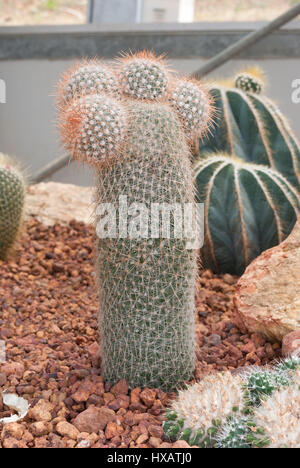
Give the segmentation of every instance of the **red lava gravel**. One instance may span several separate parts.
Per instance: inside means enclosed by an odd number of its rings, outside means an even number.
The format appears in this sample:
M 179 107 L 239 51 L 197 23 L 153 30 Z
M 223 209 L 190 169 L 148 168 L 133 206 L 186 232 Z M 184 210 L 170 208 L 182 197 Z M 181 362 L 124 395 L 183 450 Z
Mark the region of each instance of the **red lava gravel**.
M 169 401 L 175 394 L 167 395 L 159 389 L 144 389 L 136 388 L 130 391 L 125 381 L 121 381 L 112 387 L 105 384 L 100 374 L 101 357 L 99 352 L 97 322 L 97 297 L 94 268 L 94 228 L 74 221 L 67 226 L 47 227 L 32 219 L 28 224 L 17 258 L 9 264 L 0 261 L 0 338 L 6 345 L 7 362 L 0 365 L 0 388 L 25 398 L 30 404 L 30 410 L 24 420 L 0 426 L 0 448 L 62 448 L 67 447 L 89 448 L 174 447 L 178 448 L 189 447 L 185 441 L 178 441 L 172 444 L 163 439 L 162 416 Z M 197 359 L 196 380 L 207 373 L 254 364 L 265 364 L 281 355 L 279 344 L 271 344 L 258 334 L 243 335 L 232 322 L 233 296 L 237 278 L 227 275 L 217 276 L 205 270 L 200 277 L 197 298 Z M 0 391 L 0 419 L 12 415 L 11 410 L 3 405 Z

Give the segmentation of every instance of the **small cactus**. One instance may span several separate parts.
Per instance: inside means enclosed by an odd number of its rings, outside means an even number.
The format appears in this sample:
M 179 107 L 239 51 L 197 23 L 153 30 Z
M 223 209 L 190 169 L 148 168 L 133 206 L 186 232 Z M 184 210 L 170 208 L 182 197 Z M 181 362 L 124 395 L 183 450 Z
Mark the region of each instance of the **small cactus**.
M 24 208 L 25 192 L 25 182 L 24 177 L 20 170 L 16 167 L 13 161 L 7 156 L 0 154 L 0 260 L 7 260 L 15 250 L 16 245 L 22 226 Z
M 251 69 L 238 74 L 233 82 L 211 85 L 210 94 L 213 99 L 216 110 L 216 124 L 206 136 L 196 141 L 196 147 L 200 150 L 194 152 L 203 159 L 211 154 L 225 153 L 251 163 L 267 166 L 281 173 L 300 193 L 300 145 L 287 120 L 280 111 L 277 105 L 263 94 L 263 85 L 264 79 L 263 74 L 257 69 Z
M 206 213 L 205 220 L 206 241 L 202 250 L 203 264 L 217 273 L 228 273 L 241 275 L 249 264 L 264 251 L 280 243 L 288 236 L 295 224 L 300 211 L 300 193 L 278 172 L 264 166 L 247 163 L 237 158 L 222 154 L 211 156 L 204 160 L 200 159 L 195 165 L 195 172 L 197 195 L 197 200 L 205 204 Z
M 197 445 L 203 448 L 278 448 L 283 447 L 300 448 L 300 371 L 299 358 L 293 356 L 281 361 L 272 368 L 252 368 L 234 376 L 228 372 L 224 374 L 219 373 L 207 376 L 200 382 L 180 392 L 167 411 L 163 425 L 166 437 L 172 440 L 184 439 L 191 445 Z
M 244 393 L 242 385 L 242 380 L 238 377 L 234 377 L 230 372 L 226 372 L 207 376 L 200 382 L 193 385 L 186 390 L 180 391 L 177 399 L 173 401 L 167 421 L 164 426 L 165 433 L 169 439 L 184 439 L 191 444 L 209 447 L 213 446 L 215 442 L 215 436 L 218 431 L 218 428 L 226 422 L 228 417 L 233 414 L 237 416 L 241 415 L 244 407 Z
M 82 83 L 92 83 L 90 87 L 86 85 L 84 94 L 77 96 L 77 87 L 70 103 L 64 97 L 64 89 L 72 90 L 73 76 L 72 72 L 59 90 L 58 98 L 60 113 L 62 139 L 73 157 L 89 164 L 96 169 L 96 212 L 97 234 L 101 217 L 98 213 L 98 207 L 109 204 L 114 206 L 119 215 L 121 211 L 120 198 L 125 197 L 128 208 L 142 204 L 148 209 L 157 204 L 194 206 L 194 192 L 189 137 L 185 132 L 185 111 L 172 106 L 170 95 L 176 84 L 163 60 L 149 53 L 139 53 L 121 58 L 112 74 L 117 77 L 118 93 L 114 95 L 107 88 L 98 92 L 87 74 Z M 126 227 L 126 233 L 118 231 L 115 235 L 99 236 L 97 247 L 100 328 L 102 355 L 102 372 L 105 380 L 113 384 L 124 377 L 131 387 L 142 386 L 158 387 L 168 390 L 173 389 L 192 377 L 195 365 L 194 314 L 194 298 L 197 269 L 197 252 L 188 249 L 189 239 L 175 237 L 173 232 L 170 237 L 152 236 L 145 232 L 134 233 L 134 227 Z M 197 128 L 192 129 L 199 136 L 209 124 L 211 117 L 209 103 L 204 103 L 204 96 L 198 109 Z M 198 83 L 198 93 L 202 98 L 202 87 Z
M 248 69 L 237 74 L 235 78 L 235 87 L 247 93 L 260 94 L 264 91 L 265 85 L 265 78 L 263 72 L 257 67 L 252 68 Z

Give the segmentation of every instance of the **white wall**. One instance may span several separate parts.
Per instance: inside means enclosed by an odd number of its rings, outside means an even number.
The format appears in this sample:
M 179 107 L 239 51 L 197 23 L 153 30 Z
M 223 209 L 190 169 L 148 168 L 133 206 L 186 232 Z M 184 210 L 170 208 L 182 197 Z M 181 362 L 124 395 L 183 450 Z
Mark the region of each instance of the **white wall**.
M 49 61 L 45 60 L 29 61 L 18 61 L 0 62 L 0 77 L 6 81 L 6 104 L 0 104 L 0 152 L 5 152 L 19 158 L 28 169 L 33 172 L 63 153 L 55 123 L 55 87 L 61 73 L 74 62 L 70 61 Z M 288 116 L 295 131 L 300 140 L 300 129 L 299 118 L 300 104 L 293 104 L 291 98 L 293 80 L 300 77 L 299 60 L 267 60 L 259 62 L 268 74 L 270 83 L 267 93 L 278 102 L 283 112 Z M 90 175 L 88 170 L 72 163 L 68 167 L 61 170 L 54 176 L 53 180 L 83 185 L 90 184 Z M 194 71 L 203 62 L 200 60 L 175 60 L 170 63 L 178 71 L 188 73 Z M 218 70 L 214 75 L 223 77 L 231 75 L 244 64 L 240 61 L 235 61 L 227 64 Z M 247 60 L 247 65 L 251 64 L 251 60 Z

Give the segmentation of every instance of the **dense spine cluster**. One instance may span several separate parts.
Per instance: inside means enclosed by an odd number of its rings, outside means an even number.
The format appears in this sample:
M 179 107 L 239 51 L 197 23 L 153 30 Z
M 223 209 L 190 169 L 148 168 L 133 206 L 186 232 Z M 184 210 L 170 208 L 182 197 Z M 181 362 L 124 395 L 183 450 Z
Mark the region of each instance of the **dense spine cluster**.
M 24 178 L 20 170 L 15 167 L 13 161 L 5 155 L 0 154 L 0 260 L 7 260 L 14 249 L 21 230 L 23 217 L 25 194 L 25 183 Z
M 76 99 L 63 111 L 63 128 L 64 126 L 63 139 L 66 147 L 72 152 L 74 159 L 82 160 L 85 159 L 87 163 L 95 164 L 103 162 L 115 157 L 119 150 L 123 139 L 125 135 L 126 123 L 125 111 L 121 102 L 108 96 L 104 95 L 93 94 Z
M 61 106 L 72 101 L 74 98 L 95 93 L 99 94 L 106 92 L 117 96 L 119 92 L 116 78 L 113 72 L 105 65 L 101 61 L 95 60 L 89 60 L 76 65 L 64 75 L 59 84 L 59 105 Z
M 162 60 L 156 59 L 151 53 L 141 53 L 128 57 L 126 57 L 120 61 L 119 71 L 119 75 L 122 91 L 127 95 L 137 99 L 146 100 L 153 100 L 162 98 L 166 94 L 170 78 L 165 65 Z
M 206 377 L 200 382 L 179 393 L 177 400 L 173 401 L 167 413 L 164 428 L 166 436 L 171 440 L 184 439 L 192 445 L 207 448 L 300 448 L 300 358 L 292 357 L 280 362 L 271 369 L 264 369 L 254 368 L 237 376 L 225 374 L 217 374 Z
M 181 115 L 186 132 L 190 139 L 194 138 L 198 134 L 200 128 L 202 136 L 209 126 L 209 121 L 211 118 L 211 101 L 208 94 L 205 89 L 201 89 L 197 84 L 192 81 L 185 80 L 181 80 L 177 82 L 175 87 L 170 96 L 170 102 Z
M 149 53 L 140 53 L 120 59 L 116 67 L 119 95 L 114 97 L 109 90 L 98 92 L 91 79 L 91 87 L 85 86 L 85 93 L 79 96 L 75 95 L 73 100 L 64 104 L 64 89 L 71 89 L 74 77 L 69 73 L 71 82 L 65 81 L 59 92 L 60 122 L 63 141 L 73 157 L 90 164 L 96 171 L 96 207 L 97 257 L 99 296 L 99 315 L 102 355 L 102 373 L 106 381 L 114 383 L 123 378 L 133 387 L 141 386 L 158 387 L 168 390 L 173 389 L 192 377 L 195 365 L 194 298 L 197 270 L 197 251 L 189 249 L 191 239 L 182 232 L 175 234 L 179 226 L 174 217 L 174 206 L 180 207 L 181 213 L 185 206 L 195 208 L 194 189 L 189 140 L 184 123 L 188 117 L 185 110 L 171 108 L 169 97 L 174 81 L 161 58 L 157 58 Z M 211 119 L 210 102 L 205 103 L 201 85 L 198 85 L 199 105 L 204 109 L 202 119 L 198 118 L 198 128 L 192 130 L 199 135 L 205 130 Z M 166 231 L 159 220 L 159 229 L 153 233 L 152 226 L 154 206 L 161 210 L 171 210 Z M 101 211 L 103 207 L 107 210 L 114 208 L 109 217 L 110 226 L 101 231 L 104 215 Z M 89 75 L 84 75 L 83 83 L 90 83 Z M 158 220 L 163 213 L 158 212 Z
M 218 155 L 202 160 L 195 164 L 195 175 L 198 201 L 204 203 L 206 212 L 205 220 L 206 234 L 206 241 L 202 251 L 203 260 L 206 266 L 216 272 L 242 274 L 251 261 L 263 252 L 283 241 L 291 231 L 296 221 L 300 211 L 300 195 L 294 187 L 279 173 L 265 166 L 250 164 L 227 155 Z
M 236 88 L 240 89 L 246 93 L 261 94 L 263 90 L 264 86 L 264 85 L 263 81 L 256 77 L 255 77 L 248 73 L 241 73 L 236 76 L 235 80 L 235 84 Z

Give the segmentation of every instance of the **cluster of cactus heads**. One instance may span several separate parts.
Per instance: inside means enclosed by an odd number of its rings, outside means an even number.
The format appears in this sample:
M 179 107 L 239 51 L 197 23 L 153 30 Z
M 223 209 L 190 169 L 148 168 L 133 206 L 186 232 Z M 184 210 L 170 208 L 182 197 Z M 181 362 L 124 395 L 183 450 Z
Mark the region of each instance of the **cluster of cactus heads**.
M 205 203 L 205 230 L 206 240 L 202 251 L 203 263 L 215 272 L 228 273 L 240 275 L 250 263 L 254 259 L 264 251 L 282 242 L 289 234 L 294 226 L 300 211 L 300 195 L 296 188 L 285 179 L 280 173 L 265 166 L 247 163 L 231 156 L 221 154 L 198 161 L 195 165 L 195 172 L 198 202 Z
M 137 233 L 135 228 L 129 225 L 125 230 L 118 225 L 115 235 L 99 236 L 98 227 L 102 220 L 98 207 L 109 204 L 115 207 L 118 220 L 123 213 L 119 200 L 125 197 L 127 206 L 135 209 L 135 217 L 139 215 L 137 203 L 150 208 L 155 204 L 180 205 L 195 203 L 189 135 L 186 131 L 189 109 L 175 104 L 172 95 L 177 82 L 161 58 L 149 53 L 139 53 L 118 60 L 105 76 L 113 76 L 119 93 L 112 92 L 107 87 L 98 92 L 99 84 L 95 85 L 88 75 L 89 64 L 83 63 L 84 73 L 79 65 L 64 78 L 60 87 L 58 98 L 62 139 L 73 157 L 94 166 L 96 174 L 96 221 L 98 237 L 97 252 L 99 295 L 99 310 L 102 356 L 102 372 L 106 381 L 113 383 L 124 378 L 131 387 L 143 386 L 173 389 L 192 377 L 195 365 L 194 332 L 194 298 L 197 270 L 197 252 L 187 248 L 190 239 L 178 238 L 172 232 L 169 238 L 162 235 L 151 236 L 146 229 Z M 205 91 L 199 83 L 193 92 L 198 92 L 199 98 L 192 131 L 199 136 L 208 129 L 211 117 L 210 101 L 205 99 Z M 85 89 L 80 95 L 72 85 L 76 76 L 81 80 Z M 90 73 L 100 78 L 100 70 L 107 70 L 100 62 L 98 75 L 94 61 Z M 64 98 L 72 93 L 73 99 Z M 189 107 L 193 106 L 192 102 L 187 101 Z
M 179 393 L 177 400 L 173 401 L 171 407 L 167 413 L 164 428 L 166 436 L 171 440 L 182 439 L 193 445 L 206 448 L 300 448 L 300 358 L 292 357 L 280 362 L 271 369 L 252 368 L 247 372 L 243 372 L 239 375 L 233 376 L 228 373 L 208 376 L 198 383 Z
M 25 193 L 25 180 L 23 174 L 11 159 L 7 155 L 0 154 L 0 260 L 7 260 L 14 252 L 16 245 L 22 226 L 24 209 Z

